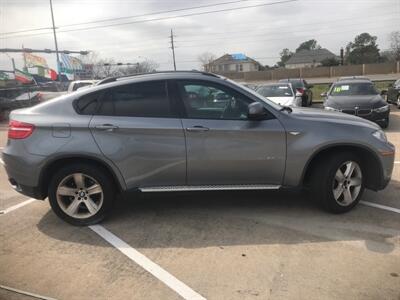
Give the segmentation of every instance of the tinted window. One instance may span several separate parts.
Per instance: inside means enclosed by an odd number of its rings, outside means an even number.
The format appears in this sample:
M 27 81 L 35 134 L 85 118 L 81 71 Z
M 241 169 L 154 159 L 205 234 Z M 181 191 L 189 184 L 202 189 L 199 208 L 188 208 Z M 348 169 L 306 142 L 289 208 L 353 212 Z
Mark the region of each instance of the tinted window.
M 292 90 L 291 89 L 289 85 L 282 84 L 280 85 L 273 85 L 263 86 L 257 89 L 257 93 L 265 97 L 289 97 L 293 96 Z
M 85 95 L 80 98 L 76 103 L 76 109 L 80 114 L 91 115 L 95 114 L 99 103 L 100 93 L 90 93 L 92 94 Z
M 100 114 L 105 115 L 140 117 L 171 117 L 172 115 L 171 109 L 166 89 L 166 81 L 152 81 L 150 82 L 145 82 L 126 85 L 111 89 L 105 96 L 105 99 L 101 107 Z
M 346 96 L 365 95 L 374 95 L 378 94 L 378 92 L 375 88 L 372 83 L 366 82 L 362 82 L 364 83 L 348 83 L 336 84 L 331 88 L 331 92 L 330 95 L 335 96 Z
M 81 82 L 77 83 L 74 83 L 73 88 L 72 90 L 75 91 L 79 88 L 86 86 L 92 85 L 92 83 L 90 82 Z
M 197 82 L 181 81 L 179 85 L 181 96 L 185 107 L 186 113 L 188 118 L 205 119 L 218 119 L 241 120 L 247 119 L 248 109 L 248 105 L 254 101 L 226 87 L 210 83 L 202 82 Z

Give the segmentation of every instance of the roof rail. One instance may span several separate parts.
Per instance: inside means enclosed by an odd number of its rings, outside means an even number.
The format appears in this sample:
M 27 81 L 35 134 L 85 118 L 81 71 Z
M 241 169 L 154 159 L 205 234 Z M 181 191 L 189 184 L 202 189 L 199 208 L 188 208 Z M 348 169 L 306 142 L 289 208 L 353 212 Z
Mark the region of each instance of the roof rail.
M 144 73 L 140 73 L 129 75 L 110 77 L 105 78 L 97 82 L 96 85 L 100 85 L 103 84 L 117 81 L 119 79 L 124 78 L 128 78 L 138 76 L 156 74 L 175 73 L 194 73 L 203 75 L 208 76 L 216 77 L 219 78 L 220 76 L 216 74 L 212 73 L 194 70 L 189 70 L 187 71 L 181 70 L 177 71 L 159 71 Z

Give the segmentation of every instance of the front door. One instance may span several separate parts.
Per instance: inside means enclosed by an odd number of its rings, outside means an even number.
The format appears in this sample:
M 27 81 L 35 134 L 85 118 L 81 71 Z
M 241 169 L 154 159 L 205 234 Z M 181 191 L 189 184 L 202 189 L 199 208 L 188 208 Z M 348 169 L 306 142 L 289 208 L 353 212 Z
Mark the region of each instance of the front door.
M 186 136 L 187 154 L 187 185 L 234 185 L 255 184 L 278 185 L 282 183 L 285 168 L 286 146 L 285 130 L 280 123 L 272 114 L 268 114 L 264 120 L 249 120 L 247 116 L 248 104 L 254 101 L 227 86 L 206 81 L 183 80 L 178 82 L 178 90 L 184 107 L 185 115 L 182 121 Z

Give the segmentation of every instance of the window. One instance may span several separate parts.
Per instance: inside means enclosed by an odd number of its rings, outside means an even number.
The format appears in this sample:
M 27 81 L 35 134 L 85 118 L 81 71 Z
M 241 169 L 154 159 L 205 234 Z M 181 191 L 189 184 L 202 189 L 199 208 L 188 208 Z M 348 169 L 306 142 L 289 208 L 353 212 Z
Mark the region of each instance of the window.
M 335 84 L 332 88 L 330 94 L 330 95 L 335 96 L 346 96 L 367 95 L 377 95 L 378 93 L 373 84 L 368 82 L 362 83 L 349 83 Z
M 289 85 L 285 84 L 278 84 L 274 85 L 270 85 L 262 86 L 261 87 L 257 89 L 257 93 L 265 97 L 292 97 L 293 95 L 292 90 Z
M 179 82 L 179 87 L 186 112 L 188 118 L 201 119 L 217 119 L 240 120 L 246 120 L 248 113 L 248 105 L 254 101 L 226 87 L 211 83 L 195 81 L 192 82 L 186 81 Z
M 81 114 L 88 115 L 92 115 L 96 113 L 101 93 L 92 93 L 83 96 L 75 102 L 75 107 L 78 113 Z
M 122 86 L 111 89 L 106 95 L 100 110 L 100 114 L 107 115 L 137 117 L 171 117 L 173 116 L 167 94 L 165 81 L 152 81 L 148 82 L 136 83 Z

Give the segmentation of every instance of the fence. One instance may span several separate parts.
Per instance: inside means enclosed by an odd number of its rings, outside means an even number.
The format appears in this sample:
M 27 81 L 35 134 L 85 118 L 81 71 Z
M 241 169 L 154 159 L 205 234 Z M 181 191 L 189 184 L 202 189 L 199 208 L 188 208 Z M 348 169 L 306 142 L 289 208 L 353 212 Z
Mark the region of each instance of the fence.
M 278 69 L 263 71 L 239 72 L 219 73 L 222 75 L 235 80 L 252 81 L 260 81 L 277 80 L 287 78 L 296 78 L 300 77 L 305 78 L 328 77 L 353 76 L 365 75 L 382 74 L 387 74 L 400 73 L 400 61 L 393 62 L 374 64 L 350 65 L 326 67 L 305 68 L 293 69 Z

